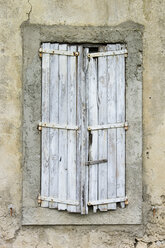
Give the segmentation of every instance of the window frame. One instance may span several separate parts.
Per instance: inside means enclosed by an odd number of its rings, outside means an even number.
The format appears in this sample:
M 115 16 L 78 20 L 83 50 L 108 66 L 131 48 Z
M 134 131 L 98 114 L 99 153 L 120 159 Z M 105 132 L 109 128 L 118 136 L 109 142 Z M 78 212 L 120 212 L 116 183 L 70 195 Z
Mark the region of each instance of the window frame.
M 26 23 L 22 24 L 23 52 L 23 131 L 23 212 L 22 225 L 94 225 L 127 224 L 141 224 L 142 220 L 142 37 L 143 29 L 142 25 L 136 24 L 131 22 L 127 22 L 116 27 L 82 27 L 55 25 L 51 26 L 37 25 Z M 85 216 L 78 214 L 69 213 L 47 208 L 42 208 L 38 206 L 37 199 L 40 189 L 40 134 L 37 129 L 37 125 L 41 119 L 41 62 L 38 51 L 42 42 L 74 43 L 83 44 L 83 43 L 94 44 L 120 43 L 126 45 L 128 52 L 128 57 L 126 61 L 126 119 L 129 124 L 129 128 L 126 134 L 126 191 L 129 203 L 126 208 L 115 211 L 101 212 L 96 214 L 92 212 Z

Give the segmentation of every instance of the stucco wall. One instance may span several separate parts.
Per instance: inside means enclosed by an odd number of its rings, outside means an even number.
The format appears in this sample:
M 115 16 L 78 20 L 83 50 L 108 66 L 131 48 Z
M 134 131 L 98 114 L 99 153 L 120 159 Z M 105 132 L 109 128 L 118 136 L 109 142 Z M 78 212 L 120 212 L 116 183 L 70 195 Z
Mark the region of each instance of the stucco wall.
M 69 1 L 63 0 L 42 0 L 38 1 L 34 0 L 12 0 L 4 1 L 0 0 L 0 17 L 1 21 L 0 30 L 0 68 L 1 72 L 0 97 L 0 208 L 0 247 L 6 248 L 33 247 L 116 247 L 124 248 L 165 247 L 165 178 L 164 174 L 165 154 L 165 116 L 164 112 L 165 96 L 164 50 L 165 42 L 165 0 L 104 0 L 100 1 L 96 0 L 73 0 Z M 22 113 L 22 42 L 20 25 L 25 21 L 36 24 L 52 25 L 54 24 L 106 26 L 116 25 L 129 20 L 144 25 L 143 48 L 143 214 L 143 225 L 137 226 L 128 226 L 125 230 L 119 226 L 83 227 L 79 226 L 75 227 L 21 227 L 22 185 L 22 145 L 21 141 Z M 13 211 L 11 216 L 10 209 L 10 204 L 12 204 Z

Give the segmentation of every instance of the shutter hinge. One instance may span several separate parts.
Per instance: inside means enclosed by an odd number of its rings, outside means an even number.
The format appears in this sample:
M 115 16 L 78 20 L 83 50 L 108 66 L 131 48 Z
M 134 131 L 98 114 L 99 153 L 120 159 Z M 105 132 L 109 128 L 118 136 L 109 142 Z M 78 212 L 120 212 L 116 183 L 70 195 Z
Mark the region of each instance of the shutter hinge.
M 60 129 L 69 130 L 73 130 L 77 131 L 79 129 L 78 126 L 66 125 L 52 123 L 40 122 L 37 127 L 37 128 L 40 132 L 42 129 L 43 128 L 47 128 Z
M 42 201 L 41 198 L 40 194 L 38 194 L 38 198 L 37 199 L 39 207 L 40 206 L 41 206 Z
M 85 163 L 86 166 L 98 164 L 105 163 L 109 160 L 106 159 L 104 159 L 100 160 L 88 161 Z
M 128 204 L 128 198 L 126 197 L 119 197 L 121 198 L 117 197 L 119 198 L 106 199 L 102 200 L 89 201 L 88 204 L 88 206 L 90 206 L 103 205 L 113 203 L 124 202 L 127 206 Z
M 67 200 L 64 199 L 64 200 L 56 198 L 49 196 L 41 196 L 39 193 L 38 198 L 38 204 L 41 205 L 42 201 L 52 202 L 53 204 L 53 202 L 58 203 L 71 205 L 76 206 L 80 205 L 79 204 L 79 202 L 75 200 L 69 200 L 65 199 Z
M 128 130 L 128 123 L 126 122 L 122 122 L 124 123 L 113 123 L 102 125 L 92 126 L 88 126 L 88 131 L 94 131 L 106 129 L 121 128 L 125 128 L 123 129 Z
M 97 57 L 110 56 L 125 55 L 126 58 L 128 54 L 127 49 L 123 49 L 123 50 L 110 51 L 102 52 L 92 53 L 88 53 L 87 56 L 89 58 Z
M 40 48 L 39 51 L 39 57 L 42 57 L 43 52 L 44 54 L 59 55 L 73 56 L 77 56 L 75 57 L 79 56 L 79 52 L 74 51 L 72 52 L 73 51 L 58 50 L 50 49 L 46 49 Z

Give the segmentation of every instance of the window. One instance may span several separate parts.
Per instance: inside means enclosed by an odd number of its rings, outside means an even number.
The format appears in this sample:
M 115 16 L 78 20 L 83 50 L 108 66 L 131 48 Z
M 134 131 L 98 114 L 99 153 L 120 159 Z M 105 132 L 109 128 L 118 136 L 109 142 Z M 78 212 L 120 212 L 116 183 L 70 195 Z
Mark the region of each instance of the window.
M 85 225 L 140 224 L 142 220 L 142 47 L 142 41 L 143 27 L 137 23 L 127 22 L 115 27 L 80 27 L 57 25 L 48 26 L 26 23 L 22 25 L 23 51 L 23 161 L 23 194 L 22 221 L 23 225 Z M 58 161 L 63 167 L 58 170 L 65 179 L 56 189 L 50 182 L 58 173 L 48 171 L 47 165 L 56 160 L 57 155 Z M 123 179 L 119 185 L 116 177 L 112 177 L 113 168 L 107 165 L 112 158 L 120 158 L 123 162 L 122 172 L 116 171 Z M 51 55 L 51 53 L 42 53 L 42 59 L 38 56 L 38 52 L 41 47 L 45 49 L 63 51 L 71 53 L 79 52 L 78 56 L 62 55 Z M 61 88 L 68 93 L 63 95 L 64 102 L 60 97 L 56 98 L 50 97 L 58 92 L 54 89 L 56 83 L 50 79 L 56 77 L 59 73 L 58 96 Z M 121 91 L 115 94 L 103 85 L 119 81 Z M 123 55 L 107 56 L 98 56 L 100 52 L 107 53 L 117 51 L 125 53 L 127 48 L 128 58 Z M 37 200 L 40 192 L 40 198 L 52 196 L 57 200 L 53 202 L 43 201 L 40 207 Z M 117 110 L 115 115 L 114 111 L 119 103 L 123 110 L 119 120 L 117 118 Z M 64 156 L 70 159 L 71 163 L 64 163 L 63 157 L 67 149 L 72 156 Z M 43 123 L 57 125 L 58 128 L 42 127 Z M 57 64 L 59 68 L 53 66 L 56 59 L 64 61 Z M 60 112 L 60 120 L 56 121 L 57 107 Z M 122 138 L 115 140 L 114 132 L 120 134 Z M 120 147 L 123 151 L 122 156 L 117 156 Z M 107 185 L 113 181 L 114 191 Z M 61 81 L 67 82 L 67 88 L 62 86 Z M 117 98 L 115 109 L 112 107 L 115 102 L 112 96 Z M 124 206 L 126 195 L 128 199 L 128 206 Z M 61 192 L 61 188 L 64 183 L 66 191 Z M 128 131 L 123 130 L 126 125 L 128 121 Z M 39 123 L 42 131 L 36 129 Z M 58 134 L 58 142 L 53 141 Z M 49 92 L 47 87 L 48 80 L 50 84 Z M 121 201 L 116 203 L 114 199 L 118 200 L 122 197 Z M 110 144 L 109 136 L 113 137 Z M 67 126 L 75 129 L 65 129 Z M 58 190 L 58 195 L 52 190 Z M 60 105 L 55 102 L 58 98 Z M 50 104 L 43 104 L 47 100 Z M 50 181 L 45 178 L 49 175 Z M 62 202 L 67 200 L 73 203 Z M 63 49 L 64 44 L 68 49 Z M 112 148 L 112 142 L 116 148 Z M 76 169 L 76 173 L 70 173 Z M 122 189 L 119 194 L 118 188 Z M 58 150 L 60 146 L 60 157 Z M 113 129 L 111 124 L 115 124 Z M 59 146 L 56 151 L 55 146 Z M 53 179 L 53 183 L 58 181 Z M 62 124 L 65 128 L 61 129 Z M 113 155 L 108 157 L 106 154 Z M 45 87 L 44 91 L 41 86 Z M 114 149 L 113 153 L 110 149 Z M 76 162 L 72 163 L 76 158 Z M 102 172 L 102 176 L 98 175 Z M 63 211 L 58 209 L 66 209 Z
M 123 45 L 117 44 L 98 45 L 92 46 L 62 44 L 56 43 L 43 43 L 40 53 L 42 53 L 42 121 L 39 125 L 40 130 L 42 130 L 42 146 L 41 150 L 42 156 L 41 196 L 38 197 L 42 207 L 56 208 L 59 210 L 66 210 L 70 212 L 79 212 L 83 214 L 87 214 L 89 208 L 93 208 L 93 212 L 102 211 L 115 210 L 118 202 L 124 208 L 126 199 L 125 194 L 125 128 L 127 124 L 125 121 L 125 58 L 128 52 Z

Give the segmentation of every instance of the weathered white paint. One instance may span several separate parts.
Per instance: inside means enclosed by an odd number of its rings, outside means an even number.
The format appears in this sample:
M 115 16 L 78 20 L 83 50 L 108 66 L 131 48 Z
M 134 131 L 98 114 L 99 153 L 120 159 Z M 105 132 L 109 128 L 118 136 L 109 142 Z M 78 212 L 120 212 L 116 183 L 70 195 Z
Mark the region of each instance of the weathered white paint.
M 43 55 L 42 66 L 42 121 L 45 122 L 49 122 L 49 87 L 50 67 L 50 56 L 49 54 L 45 54 Z M 49 195 L 49 148 L 49 129 L 44 129 L 42 132 L 42 157 L 41 180 L 41 194 L 47 196 Z M 44 45 L 43 43 L 43 48 L 50 48 L 50 43 L 45 43 Z M 41 206 L 44 207 L 48 207 L 48 202 L 43 202 Z
M 58 96 L 59 89 L 58 91 L 59 86 L 58 81 L 58 64 L 59 56 L 49 56 L 51 57 L 50 66 L 50 92 L 49 96 L 50 116 L 50 122 L 48 126 L 47 123 L 42 123 L 42 125 L 46 124 L 46 128 L 47 126 L 51 127 L 50 130 L 50 184 L 49 186 L 50 190 L 49 194 L 54 197 L 58 199 L 58 180 L 59 174 L 58 176 L 59 168 L 59 151 L 58 142 L 59 144 L 58 137 L 58 129 L 54 129 L 53 126 L 55 126 L 50 124 L 51 122 L 58 123 L 59 119 Z M 54 203 L 50 202 L 49 205 L 50 208 L 57 208 L 57 203 L 53 202 Z M 51 44 L 51 48 L 54 49 L 58 49 L 59 45 L 58 43 L 54 44 Z
M 98 100 L 97 71 L 97 60 L 91 58 L 89 62 L 88 74 L 88 83 L 87 81 L 88 87 L 88 125 L 94 125 L 98 124 Z M 89 199 L 90 201 L 97 200 L 98 192 L 98 188 L 97 190 L 98 184 L 98 178 L 97 171 L 98 167 L 97 164 L 93 164 L 95 165 L 89 165 Z M 89 134 L 89 143 L 88 160 L 92 161 L 94 160 L 98 160 L 98 132 L 94 132 L 92 130 Z M 96 212 L 97 208 L 97 207 L 93 206 L 93 211 Z
M 107 58 L 105 57 L 99 57 L 98 60 L 98 124 L 101 125 L 107 124 Z M 106 199 L 107 197 L 107 179 L 108 181 L 107 172 L 107 162 L 103 164 L 99 164 L 98 172 L 98 181 L 99 185 L 98 190 L 98 200 Z M 98 149 L 99 155 L 99 160 L 103 159 L 107 159 L 108 154 L 107 147 L 107 130 L 103 129 L 99 131 L 99 145 Z M 100 206 L 99 207 L 100 211 L 107 211 L 107 205 L 102 205 Z M 101 46 L 100 48 L 99 46 L 99 51 L 101 52 L 105 51 L 105 46 Z
M 67 100 L 68 104 L 67 108 L 68 124 L 71 125 L 76 125 L 77 119 L 77 74 L 76 76 L 77 70 L 76 61 L 76 57 L 68 57 L 68 98 Z M 76 168 L 77 161 L 76 150 L 76 144 L 77 134 L 76 132 L 72 130 L 68 130 L 68 156 L 67 161 L 68 165 L 67 172 L 68 172 L 67 185 L 68 194 L 67 196 L 69 200 L 76 200 L 76 196 L 77 184 L 76 177 L 77 173 Z M 69 206 L 68 205 L 67 210 L 71 212 L 75 212 L 77 211 L 76 206 Z M 68 46 L 68 51 L 73 52 L 71 51 L 76 51 L 76 46 Z
M 85 166 L 86 161 L 88 161 L 88 153 L 89 137 L 89 133 L 87 132 L 88 118 L 88 103 L 89 99 L 88 98 L 89 86 L 87 82 L 88 82 L 89 78 L 88 68 L 89 66 L 89 62 L 87 58 L 87 54 L 89 51 L 88 47 L 87 49 L 86 47 L 83 52 L 83 56 L 82 56 L 79 64 L 80 68 L 80 72 L 79 76 L 81 79 L 81 97 L 82 117 L 82 143 L 81 141 L 82 147 L 81 166 L 81 213 L 84 214 L 88 214 L 88 205 L 87 205 L 89 194 L 88 188 L 89 186 L 89 177 L 88 179 L 89 172 L 88 167 Z
M 124 122 L 125 120 L 125 59 L 124 55 L 118 55 L 116 59 L 117 59 L 116 68 L 116 73 L 117 91 L 117 122 Z M 117 197 L 121 197 L 125 196 L 125 130 L 123 129 L 117 129 Z M 121 45 L 117 45 L 117 49 L 121 49 Z M 121 203 L 121 206 L 123 207 L 126 205 L 123 203 Z
M 67 130 L 59 130 L 59 198 L 66 199 L 67 199 L 67 174 L 68 166 L 67 162 L 68 152 L 68 147 Z M 67 125 L 67 88 L 68 72 L 67 63 L 67 56 L 59 56 L 59 114 L 59 124 L 65 124 Z M 65 210 L 67 209 L 67 205 L 65 204 L 58 204 L 58 209 L 61 210 Z M 67 45 L 65 44 L 61 44 L 63 45 L 59 45 L 59 50 L 66 50 L 67 52 Z
M 108 114 L 108 123 L 115 123 L 116 121 L 116 111 L 117 105 L 116 100 L 117 102 L 116 89 L 116 57 L 114 56 L 110 56 L 112 57 L 108 57 L 107 66 L 107 71 L 108 87 L 107 91 L 108 93 L 108 97 L 107 101 L 108 109 L 107 116 Z M 114 128 L 115 129 L 108 130 L 108 198 L 115 198 L 116 196 L 116 146 L 117 148 L 116 139 L 116 129 Z M 116 209 L 116 203 L 110 203 L 112 204 L 108 204 L 108 209 Z M 107 50 L 114 50 L 116 49 L 116 45 L 107 45 Z
M 77 96 L 76 101 L 76 106 L 77 110 L 76 112 L 77 120 L 77 124 L 79 128 L 79 131 L 77 132 L 77 136 L 76 153 L 77 157 L 76 172 L 77 170 L 76 179 L 77 184 L 76 193 L 76 198 L 80 203 L 77 207 L 77 212 L 82 212 L 80 213 L 84 214 L 84 202 L 82 205 L 82 182 L 86 182 L 82 180 L 82 175 L 84 175 L 84 168 L 82 164 L 82 159 L 84 159 L 86 158 L 82 156 L 83 152 L 82 146 L 82 138 L 83 140 L 82 129 L 83 125 L 82 124 L 82 113 L 83 109 L 82 102 L 82 88 L 85 89 L 82 86 L 84 79 L 83 76 L 84 74 L 82 70 L 83 62 L 83 50 L 82 46 L 77 46 L 77 50 L 79 53 L 79 57 L 76 57 L 76 80 L 77 84 L 76 91 Z
M 42 132 L 42 136 L 46 134 L 43 140 L 46 144 L 45 149 L 42 143 L 43 155 L 48 160 L 42 164 L 43 177 L 42 187 L 45 191 L 41 190 L 41 195 L 53 199 L 48 204 L 46 199 L 42 201 L 42 206 L 67 210 L 70 212 L 80 212 L 83 214 L 88 214 L 88 202 L 97 204 L 91 204 L 95 213 L 98 208 L 101 212 L 110 209 L 116 209 L 116 202 L 111 199 L 125 197 L 125 132 L 124 128 L 129 125 L 125 121 L 125 68 L 124 55 L 109 56 L 96 58 L 88 58 L 89 49 L 81 46 L 69 45 L 65 44 L 61 45 L 57 44 L 44 44 L 50 48 L 48 49 L 64 51 L 71 53 L 78 50 L 79 56 L 68 56 L 63 54 L 57 55 L 43 54 L 43 85 L 42 122 L 39 123 L 39 127 L 43 127 Z M 121 49 L 121 45 L 109 45 L 106 47 L 100 46 L 99 51 L 103 52 L 109 50 Z M 66 202 L 79 202 L 79 204 L 70 204 Z M 124 203 L 120 204 L 124 207 Z

